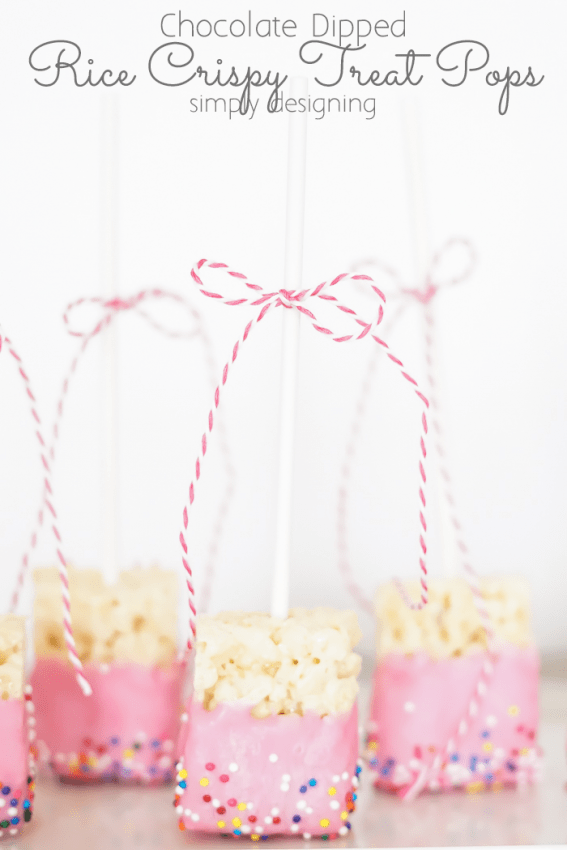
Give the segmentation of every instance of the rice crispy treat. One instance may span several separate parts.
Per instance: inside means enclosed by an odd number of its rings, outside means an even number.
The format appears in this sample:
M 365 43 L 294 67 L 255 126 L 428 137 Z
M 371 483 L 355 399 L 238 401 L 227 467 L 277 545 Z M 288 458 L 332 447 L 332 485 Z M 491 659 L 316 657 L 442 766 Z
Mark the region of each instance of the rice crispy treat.
M 2 700 L 13 699 L 22 699 L 24 693 L 25 677 L 25 618 L 14 615 L 1 615 L 0 620 L 0 692 Z
M 392 653 L 409 654 L 425 650 L 433 658 L 449 658 L 485 650 L 488 646 L 485 631 L 475 605 L 472 590 L 462 578 L 432 580 L 429 584 L 429 597 L 427 605 L 419 611 L 411 611 L 404 602 L 393 582 L 383 586 L 377 591 L 375 604 L 378 623 L 377 652 L 379 657 Z M 494 630 L 497 642 L 525 647 L 533 643 L 530 618 L 530 597 L 528 583 L 521 578 L 485 578 L 480 580 L 481 593 Z M 419 597 L 419 582 L 407 582 L 407 590 L 414 599 Z
M 93 691 L 92 696 L 86 697 L 77 690 L 72 669 L 67 660 L 61 624 L 61 598 L 57 569 L 35 570 L 35 641 L 36 663 L 32 679 L 37 697 L 37 727 L 41 758 L 58 776 L 79 781 L 114 780 L 154 783 L 172 781 L 174 777 L 173 750 L 179 727 L 183 665 L 177 655 L 177 574 L 155 568 L 124 571 L 113 586 L 106 586 L 99 570 L 69 569 L 69 580 L 74 631 L 78 653 Z
M 481 579 L 480 588 L 495 636 L 491 649 L 469 585 L 462 579 L 432 580 L 429 584 L 429 602 L 420 612 L 408 608 L 393 583 L 381 587 L 376 596 L 376 611 L 378 619 L 377 654 L 366 751 L 376 786 L 410 797 L 422 790 L 446 790 L 463 787 L 472 792 L 490 788 L 496 790 L 538 780 L 542 766 L 537 743 L 539 658 L 531 634 L 529 589 L 526 582 L 516 577 Z M 407 589 L 416 599 L 418 583 L 408 584 Z
M 296 834 L 332 837 L 348 833 L 358 785 L 358 735 L 356 699 L 361 658 L 352 651 L 361 636 L 354 612 L 321 608 L 291 610 L 286 620 L 260 613 L 225 612 L 216 616 L 200 615 L 197 620 L 194 690 L 183 719 L 175 803 L 181 829 L 262 839 L 271 834 Z
M 116 584 L 109 587 L 104 584 L 101 573 L 96 570 L 73 569 L 68 570 L 74 633 L 79 656 L 83 664 L 91 663 L 134 662 L 147 665 L 168 665 L 175 659 L 177 652 L 177 595 L 178 579 L 175 572 L 162 570 L 156 567 L 122 572 Z M 35 652 L 37 657 L 67 659 L 61 619 L 61 597 L 58 570 L 54 568 L 34 570 L 35 594 L 34 607 L 35 629 Z

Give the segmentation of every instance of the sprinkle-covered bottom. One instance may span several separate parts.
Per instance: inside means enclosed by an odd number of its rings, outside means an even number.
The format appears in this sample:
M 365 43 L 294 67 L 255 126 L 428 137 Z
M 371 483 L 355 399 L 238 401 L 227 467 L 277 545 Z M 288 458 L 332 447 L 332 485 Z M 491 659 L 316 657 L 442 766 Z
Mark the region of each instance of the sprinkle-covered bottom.
M 81 750 L 74 753 L 56 753 L 48 759 L 48 765 L 60 779 L 78 782 L 88 782 L 97 781 L 110 782 L 115 781 L 148 784 L 160 784 L 172 782 L 175 774 L 173 754 L 173 740 L 148 739 L 147 735 L 141 732 L 134 741 L 123 741 L 116 735 L 104 742 L 94 742 L 88 738 L 83 739 Z
M 85 675 L 94 692 L 86 698 L 76 685 L 73 668 L 57 659 L 38 659 L 32 676 L 37 705 L 37 733 L 40 764 L 47 766 L 61 779 L 77 782 L 118 781 L 128 783 L 161 784 L 174 781 L 174 742 L 178 736 L 182 665 L 177 662 L 165 668 L 144 666 L 139 664 L 85 665 Z
M 24 699 L 10 699 L 0 701 L 0 839 L 12 838 L 20 833 L 22 827 L 32 819 L 35 790 L 35 759 L 37 751 L 35 744 L 35 720 L 31 686 L 27 685 L 24 690 Z
M 346 714 L 321 718 L 317 715 L 280 715 L 259 719 L 250 716 L 250 707 L 232 703 L 218 705 L 213 711 L 206 711 L 199 702 L 190 702 L 184 718 L 186 723 L 181 736 L 182 752 L 177 765 L 177 783 L 174 803 L 180 829 L 184 831 L 216 833 L 223 836 L 242 837 L 257 841 L 265 840 L 271 835 L 297 835 L 330 839 L 346 835 L 351 828 L 350 818 L 355 808 L 361 766 L 357 761 L 358 737 L 356 705 Z
M 0 838 L 12 837 L 19 834 L 24 824 L 32 820 L 35 785 L 34 777 L 30 774 L 24 783 L 18 787 L 2 784 L 0 791 Z
M 366 745 L 366 755 L 377 787 L 403 795 L 423 790 L 440 791 L 464 788 L 469 794 L 537 781 L 541 774 L 541 753 L 536 740 L 538 717 L 538 682 L 539 662 L 535 650 L 508 646 L 492 659 L 494 669 L 484 693 L 477 695 L 476 688 L 487 653 L 478 653 L 461 657 L 436 660 L 423 653 L 412 656 L 389 655 L 379 660 L 375 671 L 370 720 Z

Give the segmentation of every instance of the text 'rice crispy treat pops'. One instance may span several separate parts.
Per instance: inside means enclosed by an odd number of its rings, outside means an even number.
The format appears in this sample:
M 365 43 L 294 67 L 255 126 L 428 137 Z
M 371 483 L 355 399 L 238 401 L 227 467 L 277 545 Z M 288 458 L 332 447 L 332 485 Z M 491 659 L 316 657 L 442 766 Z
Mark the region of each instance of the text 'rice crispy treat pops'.
M 35 765 L 34 748 L 29 741 L 34 738 L 33 705 L 31 701 L 31 687 L 25 685 L 25 618 L 12 615 L 0 615 L 0 837 L 11 837 L 19 833 L 23 824 L 31 820 L 33 806 Z
M 534 781 L 540 774 L 540 756 L 537 744 L 539 659 L 531 637 L 528 585 L 516 578 L 480 579 L 481 597 L 493 631 L 491 647 L 469 584 L 459 579 L 431 580 L 429 587 L 429 603 L 419 611 L 409 609 L 393 583 L 380 588 L 375 599 L 378 619 L 378 655 L 374 678 L 368 739 L 369 766 L 375 771 L 375 786 L 412 796 L 423 789 L 445 790 L 463 786 L 471 792 Z M 416 593 L 417 585 L 406 588 Z
M 360 657 L 351 650 L 361 637 L 355 613 L 320 608 L 311 610 L 293 608 L 285 620 L 261 613 L 230 612 L 214 616 L 200 615 L 197 620 L 194 690 L 183 716 L 175 802 L 180 829 L 260 839 L 276 834 L 334 837 L 348 833 L 358 785 L 358 731 L 356 697 Z
M 116 584 L 108 588 L 97 570 L 70 569 L 70 592 L 77 650 L 94 693 L 86 698 L 77 687 L 72 669 L 67 660 L 60 621 L 61 602 L 56 569 L 35 570 L 35 645 L 36 661 L 32 681 L 36 694 L 38 746 L 41 762 L 48 762 L 57 776 L 83 781 L 115 779 L 151 783 L 172 781 L 174 775 L 173 750 L 179 727 L 182 670 L 177 651 L 177 575 L 158 569 L 137 569 L 121 573 Z

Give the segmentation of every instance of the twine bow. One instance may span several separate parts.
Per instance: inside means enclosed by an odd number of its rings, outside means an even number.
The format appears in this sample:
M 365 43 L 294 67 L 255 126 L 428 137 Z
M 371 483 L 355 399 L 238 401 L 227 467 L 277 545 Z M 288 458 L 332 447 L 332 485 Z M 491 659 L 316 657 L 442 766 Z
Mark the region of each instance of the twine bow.
M 183 510 L 182 527 L 179 538 L 182 549 L 182 561 L 186 572 L 189 598 L 191 636 L 188 642 L 188 651 L 192 648 L 192 640 L 196 633 L 195 619 L 196 615 L 192 570 L 189 563 L 186 536 L 189 518 L 189 511 L 194 502 L 196 483 L 200 480 L 202 463 L 207 452 L 208 436 L 213 430 L 215 411 L 219 408 L 221 387 L 226 384 L 230 365 L 235 363 L 242 343 L 246 341 L 253 327 L 265 318 L 268 312 L 279 307 L 297 310 L 308 318 L 314 330 L 339 343 L 356 341 L 366 338 L 370 339 L 386 350 L 388 359 L 395 364 L 422 404 L 419 471 L 420 477 L 419 497 L 420 501 L 419 516 L 421 528 L 419 535 L 420 556 L 419 560 L 421 587 L 420 601 L 415 603 L 408 598 L 407 603 L 417 610 L 427 603 L 427 569 L 425 560 L 426 550 L 425 492 L 426 480 L 425 468 L 427 425 L 426 410 L 430 404 L 414 379 L 406 370 L 402 361 L 395 356 L 385 341 L 376 332 L 383 319 L 386 297 L 369 275 L 344 273 L 311 289 L 296 291 L 281 290 L 269 291 L 249 281 L 246 275 L 232 269 L 224 263 L 212 262 L 202 259 L 191 269 L 191 277 L 202 295 L 231 307 L 249 306 L 259 308 L 256 315 L 245 324 L 242 337 L 234 344 L 231 357 L 224 366 L 221 380 L 215 390 L 214 403 L 209 411 L 207 427 L 202 435 L 200 449 L 195 464 L 195 473 L 189 487 L 189 499 Z M 350 281 L 363 281 L 377 297 L 379 304 L 378 314 L 375 319 L 368 321 L 358 315 L 354 309 L 343 303 L 332 293 L 338 291 L 334 288 Z M 355 326 L 352 333 L 340 333 L 318 322 L 314 312 L 318 301 L 323 301 L 334 307 Z M 222 284 L 237 284 L 254 294 L 247 297 L 237 297 L 219 290 L 218 285 L 214 290 L 205 287 L 202 276 L 206 270 L 221 271 L 225 279 Z
M 120 298 L 106 299 L 99 297 L 81 298 L 69 304 L 63 315 L 63 320 L 69 335 L 89 341 L 111 323 L 119 313 L 129 311 L 135 312 L 157 330 L 170 338 L 181 338 L 190 339 L 202 332 L 200 316 L 181 295 L 155 288 L 141 291 L 127 298 Z M 177 331 L 168 329 L 159 323 L 146 311 L 140 306 L 145 302 L 151 300 L 168 300 L 183 306 L 196 322 L 196 327 L 191 331 Z M 102 313 L 90 330 L 77 330 L 72 326 L 70 318 L 72 313 L 88 304 L 97 306 Z
M 221 301 L 228 306 L 241 306 L 247 304 L 253 307 L 260 307 L 258 314 L 247 326 L 247 334 L 254 323 L 260 322 L 271 309 L 282 306 L 289 309 L 296 309 L 311 320 L 315 330 L 329 336 L 336 342 L 343 342 L 364 338 L 372 329 L 380 324 L 384 313 L 382 305 L 386 300 L 382 291 L 374 285 L 371 277 L 364 275 L 342 274 L 330 281 L 326 281 L 311 289 L 292 291 L 282 289 L 275 291 L 265 291 L 260 285 L 251 283 L 246 276 L 229 268 L 226 264 L 200 260 L 191 271 L 191 276 L 204 296 Z M 348 279 L 369 282 L 373 291 L 381 301 L 376 321 L 367 322 L 357 316 L 354 310 L 340 303 L 334 295 L 328 293 L 327 290 Z M 338 310 L 349 315 L 363 329 L 357 334 L 336 335 L 330 328 L 317 324 L 315 314 L 305 306 L 305 302 L 314 297 L 332 303 Z M 206 289 L 198 273 L 204 267 L 225 271 L 226 275 L 233 281 L 239 281 L 247 288 L 255 293 L 255 297 L 245 298 L 233 298 L 218 292 L 214 292 Z
M 360 269 L 374 268 L 378 270 L 393 282 L 392 292 L 387 294 L 389 298 L 407 296 L 416 300 L 424 306 L 428 306 L 439 291 L 466 281 L 473 273 L 477 263 L 477 256 L 474 247 L 467 239 L 460 237 L 453 237 L 445 242 L 433 256 L 430 264 L 419 285 L 414 287 L 405 285 L 398 271 L 377 258 L 371 258 L 357 262 L 355 268 Z M 464 263 L 462 268 L 448 277 L 441 276 L 440 269 L 443 264 L 449 265 L 455 260 L 450 256 L 458 252 L 464 257 Z

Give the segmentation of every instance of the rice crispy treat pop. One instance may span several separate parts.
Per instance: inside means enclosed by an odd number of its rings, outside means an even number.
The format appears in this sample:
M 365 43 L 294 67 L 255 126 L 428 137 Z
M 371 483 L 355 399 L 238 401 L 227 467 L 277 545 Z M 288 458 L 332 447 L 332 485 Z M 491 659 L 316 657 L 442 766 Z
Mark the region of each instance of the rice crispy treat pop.
M 293 464 L 293 391 L 295 350 L 284 351 L 287 378 L 282 378 L 279 482 L 272 615 L 225 614 L 214 618 L 196 618 L 194 582 L 187 541 L 189 519 L 220 400 L 220 395 L 241 348 L 256 325 L 279 306 L 294 313 L 294 323 L 303 314 L 316 331 L 341 344 L 365 339 L 389 349 L 377 330 L 383 318 L 384 296 L 368 276 L 341 274 L 310 289 L 269 291 L 223 263 L 200 259 L 191 270 L 191 278 L 204 296 L 233 307 L 252 306 L 259 312 L 249 320 L 224 367 L 208 417 L 182 517 L 180 541 L 189 594 L 190 650 L 195 656 L 195 686 L 182 719 L 175 803 L 181 830 L 248 837 L 257 841 L 274 834 L 332 838 L 348 834 L 359 775 L 355 676 L 359 665 L 351 651 L 360 636 L 354 613 L 321 609 L 288 611 L 290 504 L 293 489 L 289 474 Z M 336 295 L 339 284 L 352 280 L 364 280 L 377 298 L 378 309 L 370 321 L 363 320 Z M 425 458 L 427 400 L 401 361 L 390 350 L 387 357 L 416 398 L 422 412 L 420 450 Z M 314 312 L 321 302 L 330 304 L 350 323 L 346 334 L 319 324 Z M 292 350 L 296 329 L 289 325 L 284 337 Z M 215 269 L 217 280 L 204 283 L 202 275 Z
M 86 698 L 78 690 L 65 655 L 62 632 L 58 618 L 57 570 L 47 568 L 34 571 L 35 591 L 35 666 L 31 679 L 36 693 L 38 746 L 42 763 L 48 763 L 57 776 L 78 781 L 109 780 L 131 781 L 155 784 L 174 779 L 173 750 L 178 730 L 183 665 L 177 658 L 177 575 L 159 568 L 137 569 L 121 573 L 115 586 L 106 586 L 98 570 L 70 569 L 70 591 L 77 650 L 94 693 Z
M 347 835 L 355 804 L 360 768 L 358 764 L 357 681 L 361 658 L 351 650 L 361 637 L 355 613 L 319 608 L 310 610 L 293 608 L 286 619 L 259 613 L 228 612 L 213 616 L 200 615 L 197 620 L 194 690 L 183 717 L 175 803 L 181 830 L 247 837 L 257 841 L 274 834 L 333 837 Z
M 469 584 L 463 579 L 430 580 L 428 604 L 420 610 L 409 609 L 393 582 L 380 588 L 375 598 L 378 627 L 377 661 L 374 676 L 367 751 L 376 786 L 410 798 L 423 789 L 446 790 L 461 787 L 473 792 L 535 781 L 540 774 L 540 753 L 537 744 L 539 659 L 531 636 L 529 594 L 527 583 L 517 578 L 488 578 L 480 580 L 480 594 L 493 631 L 489 639 Z M 416 596 L 417 584 L 405 588 Z
M 31 700 L 31 687 L 25 684 L 25 618 L 13 615 L 0 615 L 0 622 L 0 834 L 0 838 L 13 837 L 19 833 L 23 825 L 31 820 L 33 812 L 35 764 L 33 739 L 35 735 L 34 731 L 33 704 Z
M 179 724 L 183 664 L 177 656 L 177 575 L 160 569 L 124 571 L 115 579 L 115 565 L 110 557 L 101 570 L 72 570 L 70 580 L 70 605 L 77 620 L 76 648 L 77 662 L 87 666 L 94 694 L 86 700 L 73 687 L 71 669 L 65 660 L 63 634 L 59 624 L 61 606 L 56 585 L 57 570 L 49 568 L 35 571 L 35 641 L 36 663 L 32 678 L 38 689 L 38 737 L 42 763 L 49 763 L 58 777 L 82 781 L 107 780 L 135 781 L 154 784 L 174 780 L 173 751 Z M 62 385 L 48 453 L 53 461 L 68 393 L 79 363 L 93 339 L 128 310 L 137 314 L 168 339 L 202 339 L 207 371 L 213 370 L 214 357 L 199 314 L 182 296 L 159 289 L 142 290 L 126 299 L 81 298 L 69 305 L 63 317 L 68 332 L 81 341 Z M 210 548 L 205 587 L 210 587 L 214 554 L 232 491 L 232 469 L 227 445 L 221 432 L 221 445 L 228 483 L 215 525 L 215 538 Z M 148 305 L 166 301 L 188 313 L 193 326 L 187 330 L 168 329 L 152 317 Z M 91 330 L 76 330 L 71 314 L 86 307 L 95 313 L 96 321 Z M 114 489 L 113 475 L 107 476 L 108 495 Z M 107 587 L 102 575 L 115 581 Z
M 407 163 L 414 186 L 414 226 L 417 286 L 405 283 L 401 275 L 380 260 L 365 261 L 361 266 L 375 266 L 393 285 L 392 293 L 400 298 L 397 318 L 410 300 L 422 308 L 426 399 L 424 433 L 434 432 L 438 517 L 451 533 L 441 535 L 441 565 L 446 579 L 430 581 L 428 567 L 428 452 L 422 439 L 419 469 L 420 532 L 419 547 L 420 582 L 393 582 L 380 588 L 374 606 L 355 579 L 349 561 L 347 534 L 348 505 L 353 463 L 375 367 L 371 360 L 361 390 L 346 449 L 340 482 L 337 517 L 339 564 L 347 589 L 370 615 L 379 617 L 378 655 L 374 679 L 367 753 L 377 786 L 397 793 L 409 800 L 425 789 L 435 791 L 464 787 L 472 792 L 529 782 L 540 777 L 540 756 L 536 741 L 538 715 L 537 696 L 539 662 L 530 631 L 529 591 L 523 581 L 513 578 L 480 579 L 472 565 L 456 504 L 438 395 L 436 320 L 433 306 L 437 293 L 468 278 L 476 263 L 476 251 L 467 239 L 451 238 L 426 263 L 427 227 L 422 181 L 414 170 L 419 156 Z M 453 578 L 457 552 L 463 579 Z M 418 144 L 415 137 L 408 149 Z

